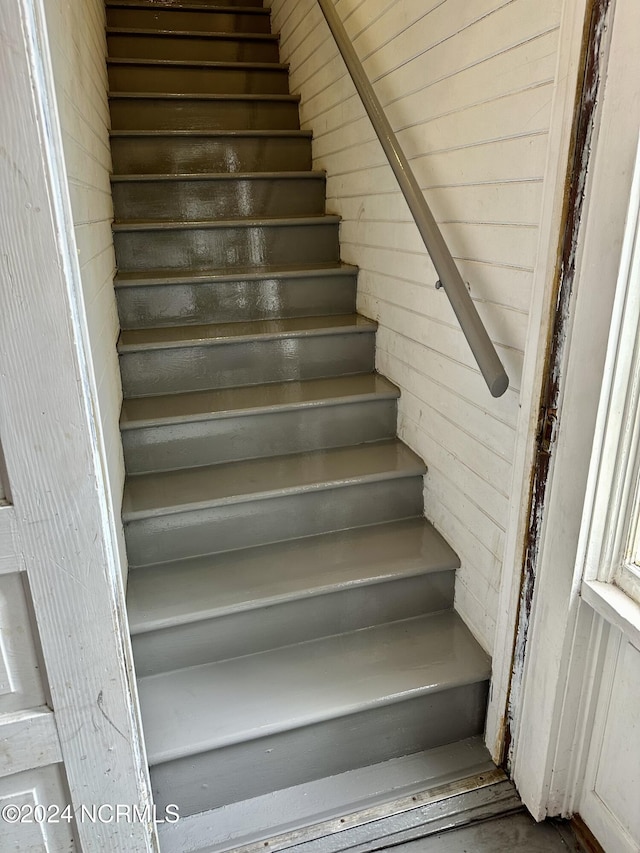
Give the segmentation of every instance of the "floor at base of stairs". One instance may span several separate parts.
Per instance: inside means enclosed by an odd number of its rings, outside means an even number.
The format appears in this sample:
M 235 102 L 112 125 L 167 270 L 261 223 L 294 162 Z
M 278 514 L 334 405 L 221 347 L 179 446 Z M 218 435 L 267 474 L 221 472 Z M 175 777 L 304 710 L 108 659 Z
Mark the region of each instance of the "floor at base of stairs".
M 183 818 L 176 823 L 160 825 L 159 831 L 162 853 L 249 853 L 286 851 L 292 853 L 336 853 L 363 845 L 371 851 L 455 826 L 522 808 L 514 788 L 494 765 L 479 736 L 458 742 L 294 787 Z
M 475 824 L 394 846 L 394 853 L 581 853 L 582 849 L 566 824 L 552 821 L 536 823 L 529 814 L 523 812 L 487 820 Z
M 578 840 L 567 820 L 548 820 L 538 824 L 525 810 L 515 789 L 502 770 L 495 767 L 479 736 L 457 743 L 237 803 L 158 827 L 162 853 L 303 853 L 374 853 L 390 849 L 395 853 L 582 853 L 586 850 Z

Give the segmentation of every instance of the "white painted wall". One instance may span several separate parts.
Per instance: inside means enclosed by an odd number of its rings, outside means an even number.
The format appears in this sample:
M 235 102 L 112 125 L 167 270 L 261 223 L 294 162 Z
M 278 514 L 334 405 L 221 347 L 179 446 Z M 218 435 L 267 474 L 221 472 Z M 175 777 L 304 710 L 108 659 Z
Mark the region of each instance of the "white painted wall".
M 425 489 L 426 513 L 459 553 L 462 563 L 457 582 L 456 607 L 484 646 L 492 652 L 504 545 L 511 495 L 512 468 L 524 354 L 537 251 L 541 205 L 556 68 L 561 0 L 338 0 L 335 4 L 440 225 L 510 376 L 508 394 L 496 402 L 487 391 L 444 294 L 434 289 L 436 274 L 315 0 L 271 0 L 274 30 L 281 32 L 281 58 L 291 64 L 292 90 L 302 95 L 302 126 L 314 131 L 314 167 L 328 170 L 328 211 L 342 214 L 342 259 L 360 265 L 358 311 L 379 321 L 377 368 L 401 387 L 399 435 L 426 460 L 429 469 Z
M 44 0 L 53 69 L 80 268 L 86 317 L 98 398 L 98 415 L 102 429 L 103 454 L 112 495 L 114 520 L 120 531 L 120 507 L 124 478 L 124 466 L 118 424 L 122 395 L 116 348 L 119 326 L 113 283 L 115 264 L 111 226 L 113 215 L 110 183 L 111 161 L 109 134 L 110 123 L 107 96 L 105 9 L 103 0 L 86 0 L 62 3 L 57 0 Z M 124 560 L 124 547 L 120 546 L 121 555 Z

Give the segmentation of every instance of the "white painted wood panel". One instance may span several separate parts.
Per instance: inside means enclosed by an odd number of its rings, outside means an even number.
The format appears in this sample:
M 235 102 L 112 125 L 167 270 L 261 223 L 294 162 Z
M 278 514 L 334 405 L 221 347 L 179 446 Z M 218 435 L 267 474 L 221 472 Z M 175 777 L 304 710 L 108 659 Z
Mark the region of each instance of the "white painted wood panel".
M 121 497 L 124 479 L 124 466 L 118 425 L 122 394 L 115 344 L 120 333 L 113 284 L 115 261 L 111 228 L 113 213 L 110 185 L 111 161 L 108 132 L 110 125 L 107 95 L 105 9 L 103 0 L 84 0 L 78 3 L 61 3 L 56 0 L 44 0 L 47 27 L 74 225 L 76 246 L 81 275 L 83 299 L 89 333 L 92 367 L 96 380 L 98 414 L 101 426 L 99 439 L 108 480 L 113 522 L 118 528 L 121 561 L 125 564 L 120 518 Z
M 616 630 L 612 629 L 606 653 L 602 678 L 596 701 L 596 709 L 579 809 L 580 813 L 605 849 L 621 853 L 636 853 L 640 847 L 640 726 L 638 722 L 638 709 L 640 705 L 640 652 Z
M 430 470 L 425 483 L 426 512 L 463 558 L 457 582 L 457 607 L 485 647 L 492 652 L 505 536 L 511 497 L 512 467 L 533 282 L 536 268 L 551 105 L 554 96 L 561 0 L 426 0 L 335 0 L 337 9 L 439 223 L 510 377 L 510 390 L 498 402 L 490 398 L 445 296 L 434 289 L 436 273 L 315 0 L 271 0 L 274 28 L 281 32 L 282 59 L 291 63 L 292 91 L 302 94 L 301 123 L 314 132 L 314 167 L 328 170 L 327 210 L 341 214 L 341 257 L 360 266 L 358 311 L 379 321 L 377 368 L 400 386 L 399 435 L 425 458 Z
M 9 776 L 0 780 L 0 808 L 15 805 L 24 809 L 23 814 L 28 816 L 36 806 L 49 807 L 53 805 L 60 806 L 61 810 L 66 806 L 68 799 L 59 765 L 52 765 Z M 73 853 L 77 848 L 74 841 L 74 825 L 63 820 L 56 823 L 2 823 L 2 849 L 16 853 Z
M 62 756 L 53 712 L 47 707 L 42 707 L 0 715 L 0 777 L 6 777 L 29 770 L 62 762 Z
M 0 574 L 0 720 L 5 713 L 43 705 L 46 701 L 36 646 L 36 635 L 29 610 L 30 604 L 25 586 L 26 576 L 22 573 Z
M 18 544 L 15 511 L 13 507 L 9 505 L 0 506 L 0 575 L 7 573 L 19 571 L 23 566 L 23 561 Z
M 35 807 L 38 803 L 48 806 L 60 804 L 63 809 L 67 799 L 63 786 L 64 770 L 53 765 L 60 764 L 62 757 L 54 713 L 46 704 L 49 695 L 46 675 L 42 670 L 38 631 L 32 616 L 33 611 L 15 509 L 9 505 L 0 506 L 0 805 Z M 3 849 L 72 853 L 75 848 L 69 826 L 55 827 L 21 823 L 10 824 L 0 815 L 0 835 Z
M 63 95 L 54 92 L 43 0 L 21 0 L 0 6 L 0 113 L 13 119 L 0 124 L 0 231 L 2 278 L 11 284 L 4 292 L 0 314 L 0 424 L 13 504 L 0 512 L 0 600 L 7 603 L 0 616 L 3 621 L 3 693 L 0 697 L 0 733 L 7 774 L 0 782 L 0 797 L 7 803 L 58 805 L 150 805 L 151 796 L 133 676 L 113 505 L 108 502 L 106 455 L 97 386 L 106 368 L 95 370 L 88 341 L 91 322 L 107 337 L 102 326 L 112 318 L 102 300 L 107 290 L 104 268 L 96 278 L 81 276 L 83 247 L 87 269 L 95 269 L 107 250 L 108 220 L 80 223 L 72 214 L 57 103 L 64 105 Z M 80 821 L 73 827 L 73 842 L 67 825 L 15 824 L 2 834 L 2 849 L 33 851 L 111 850 L 132 853 L 157 849 L 152 821 L 92 824 Z M 104 43 L 104 11 L 95 3 L 49 4 L 50 18 L 60 12 L 57 31 L 69 50 L 69 87 L 63 94 L 74 107 L 73 119 L 95 124 L 100 86 L 91 87 L 91 74 L 101 69 L 101 57 L 82 59 L 89 47 Z M 35 645 L 39 645 L 47 677 L 46 687 L 36 683 L 33 665 Z M 87 286 L 95 285 L 93 302 Z M 96 103 L 83 105 L 84 96 Z

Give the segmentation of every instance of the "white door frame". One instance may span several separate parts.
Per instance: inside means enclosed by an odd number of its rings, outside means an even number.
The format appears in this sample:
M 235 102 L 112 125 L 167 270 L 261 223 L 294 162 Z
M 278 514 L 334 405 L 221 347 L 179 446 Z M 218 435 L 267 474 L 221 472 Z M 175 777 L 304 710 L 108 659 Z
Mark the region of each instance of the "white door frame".
M 505 742 L 514 721 L 509 718 L 509 704 L 514 666 L 514 642 L 517 635 L 525 546 L 528 531 L 533 468 L 539 424 L 540 399 L 547 362 L 547 352 L 555 305 L 555 287 L 557 275 L 559 236 L 564 217 L 568 163 L 572 145 L 576 96 L 584 65 L 582 53 L 585 19 L 591 0 L 564 0 L 558 43 L 558 55 L 541 214 L 541 224 L 533 284 L 521 388 L 520 414 L 517 426 L 511 493 L 511 508 L 507 527 L 493 657 L 492 678 L 485 735 L 487 746 L 495 762 L 501 765 L 505 759 Z
M 0 4 L 0 197 L 0 278 L 2 285 L 0 320 L 0 433 L 9 481 L 13 532 L 19 539 L 44 665 L 71 805 L 151 805 L 151 794 L 140 724 L 115 527 L 109 512 L 95 379 L 92 371 L 77 256 L 42 0 L 17 0 Z M 158 849 L 152 815 L 140 822 L 76 823 L 75 836 L 79 850 L 136 853 Z
M 551 447 L 552 457 L 542 515 L 536 566 L 537 574 L 520 695 L 514 712 L 511 770 L 522 799 L 536 818 L 560 814 L 567 816 L 575 811 L 593 713 L 592 698 L 597 692 L 609 630 L 580 597 L 583 563 L 579 555 L 579 542 L 611 316 L 640 123 L 640 80 L 625 71 L 625 56 L 636 49 L 637 32 L 627 19 L 635 0 L 616 0 L 609 9 L 608 25 L 600 53 L 600 87 L 577 247 L 575 283 L 567 309 L 566 337 L 558 369 L 560 391 L 556 427 Z

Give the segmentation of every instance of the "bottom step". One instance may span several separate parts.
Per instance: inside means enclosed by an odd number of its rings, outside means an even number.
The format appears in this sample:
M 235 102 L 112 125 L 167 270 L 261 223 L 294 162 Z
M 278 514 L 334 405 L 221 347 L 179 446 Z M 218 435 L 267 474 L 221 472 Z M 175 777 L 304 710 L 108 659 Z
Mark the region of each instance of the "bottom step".
M 184 816 L 342 772 L 463 739 L 482 732 L 491 662 L 453 611 L 447 611 L 242 657 L 143 678 L 138 682 L 155 802 L 160 809 L 173 802 Z
M 250 853 L 267 847 L 271 853 L 304 845 L 314 851 L 342 850 L 353 846 L 355 833 L 364 842 L 387 834 L 392 820 L 394 828 L 432 823 L 431 815 L 424 814 L 428 808 L 437 809 L 438 817 L 445 816 L 449 825 L 458 825 L 465 815 L 460 808 L 459 796 L 469 798 L 468 790 L 474 790 L 473 800 L 482 799 L 501 811 L 517 809 L 519 802 L 514 790 L 501 771 L 496 769 L 480 737 L 473 738 L 369 766 L 240 802 L 159 826 L 159 834 L 163 853 L 221 853 L 228 850 L 241 850 Z M 451 817 L 456 806 L 459 819 Z

